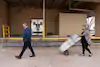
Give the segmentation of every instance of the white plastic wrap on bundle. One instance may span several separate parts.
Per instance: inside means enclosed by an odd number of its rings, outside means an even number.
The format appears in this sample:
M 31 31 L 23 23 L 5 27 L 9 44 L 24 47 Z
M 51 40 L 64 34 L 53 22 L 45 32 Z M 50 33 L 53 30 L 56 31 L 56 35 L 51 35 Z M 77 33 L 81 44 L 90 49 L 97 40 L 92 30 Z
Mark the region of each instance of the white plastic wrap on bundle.
M 79 41 L 81 38 L 76 34 L 75 34 L 71 36 L 71 38 L 75 43 Z
M 61 45 L 59 49 L 60 49 L 61 52 L 63 52 L 72 46 L 76 44 L 75 43 L 79 41 L 80 39 L 80 37 L 76 34 L 72 35 L 71 34 L 71 38 L 70 36 L 67 41 L 66 41 Z

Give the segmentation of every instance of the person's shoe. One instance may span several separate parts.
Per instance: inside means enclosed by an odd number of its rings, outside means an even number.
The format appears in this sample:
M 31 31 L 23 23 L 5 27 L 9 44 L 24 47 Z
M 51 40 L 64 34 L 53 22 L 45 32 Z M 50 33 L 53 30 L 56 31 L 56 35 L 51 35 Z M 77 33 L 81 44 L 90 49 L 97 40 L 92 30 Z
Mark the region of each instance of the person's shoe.
M 80 54 L 80 56 L 85 56 L 85 54 Z
M 29 56 L 31 57 L 35 57 L 35 55 L 31 55 L 33 56 Z
M 93 53 L 89 54 L 89 57 L 92 57 L 93 54 L 91 54 Z
M 85 56 L 85 54 L 82 54 L 82 56 Z
M 15 58 L 20 59 L 22 58 L 19 56 L 15 56 Z

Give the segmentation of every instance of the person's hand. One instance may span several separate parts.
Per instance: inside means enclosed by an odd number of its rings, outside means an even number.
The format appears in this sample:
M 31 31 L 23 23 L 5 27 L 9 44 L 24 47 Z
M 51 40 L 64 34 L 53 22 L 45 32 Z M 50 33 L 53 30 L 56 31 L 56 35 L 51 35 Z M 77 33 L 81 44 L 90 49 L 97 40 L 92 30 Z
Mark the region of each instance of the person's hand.
M 70 37 L 70 35 L 67 35 L 67 37 Z
M 80 37 L 82 36 L 78 34 L 79 38 Z

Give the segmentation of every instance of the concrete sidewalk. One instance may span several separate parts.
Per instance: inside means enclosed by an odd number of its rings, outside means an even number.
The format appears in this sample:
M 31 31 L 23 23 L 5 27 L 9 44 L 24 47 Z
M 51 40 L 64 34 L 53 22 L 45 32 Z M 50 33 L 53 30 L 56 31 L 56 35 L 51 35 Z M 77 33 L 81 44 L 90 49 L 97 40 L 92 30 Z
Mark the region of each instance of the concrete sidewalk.
M 8 47 L 1 49 L 0 50 L 0 67 L 100 67 L 100 47 L 91 47 L 91 49 L 94 55 L 92 57 L 88 57 L 88 53 L 86 51 L 86 55 L 85 57 L 78 55 L 81 54 L 81 46 L 77 46 L 73 47 L 69 50 L 70 54 L 69 56 L 65 56 L 59 52 L 59 51 L 58 47 L 36 47 L 34 48 L 36 55 L 36 57 L 32 58 L 29 57 L 29 55 L 31 55 L 30 51 L 28 50 L 27 49 L 22 58 L 22 59 L 19 60 L 14 57 L 14 56 L 19 54 L 21 50 L 21 47 Z

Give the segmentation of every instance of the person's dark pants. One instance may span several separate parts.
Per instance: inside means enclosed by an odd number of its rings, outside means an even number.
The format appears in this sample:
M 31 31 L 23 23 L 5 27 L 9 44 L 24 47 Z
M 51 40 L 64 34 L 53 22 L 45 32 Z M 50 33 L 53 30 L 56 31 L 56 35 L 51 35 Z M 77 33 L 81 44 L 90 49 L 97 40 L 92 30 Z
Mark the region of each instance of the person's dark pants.
M 91 52 L 89 48 L 88 49 L 89 44 L 86 42 L 82 42 L 82 43 L 83 55 L 85 52 L 85 48 L 90 54 Z
M 24 42 L 24 45 L 22 50 L 19 56 L 21 58 L 23 54 L 27 48 L 28 47 L 32 53 L 32 55 L 36 56 L 35 55 L 35 54 L 31 45 L 31 41 L 28 41 Z

